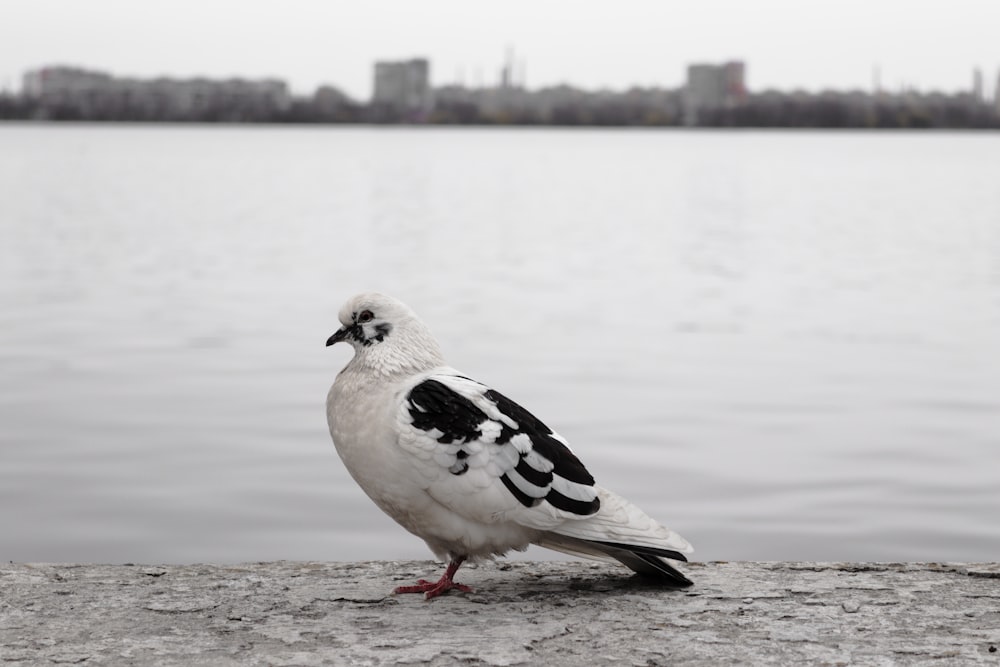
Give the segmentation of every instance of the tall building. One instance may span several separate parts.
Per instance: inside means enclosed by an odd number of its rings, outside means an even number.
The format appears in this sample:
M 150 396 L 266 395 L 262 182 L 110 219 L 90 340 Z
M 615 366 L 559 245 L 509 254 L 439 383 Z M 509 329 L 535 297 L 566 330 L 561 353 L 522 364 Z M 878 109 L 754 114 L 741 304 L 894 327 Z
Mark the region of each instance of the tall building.
M 995 111 L 997 116 L 1000 116 L 1000 70 L 998 70 L 997 78 L 994 90 L 994 105 Z
M 404 61 L 383 61 L 375 63 L 373 105 L 412 115 L 430 111 L 432 105 L 429 61 L 423 57 Z
M 734 108 L 746 100 L 745 65 L 742 61 L 731 61 L 721 64 L 693 64 L 688 67 L 685 91 L 685 122 L 688 126 L 697 124 L 699 112 L 703 110 Z
M 973 70 L 973 82 L 972 95 L 976 103 L 985 102 L 982 70 L 978 67 Z

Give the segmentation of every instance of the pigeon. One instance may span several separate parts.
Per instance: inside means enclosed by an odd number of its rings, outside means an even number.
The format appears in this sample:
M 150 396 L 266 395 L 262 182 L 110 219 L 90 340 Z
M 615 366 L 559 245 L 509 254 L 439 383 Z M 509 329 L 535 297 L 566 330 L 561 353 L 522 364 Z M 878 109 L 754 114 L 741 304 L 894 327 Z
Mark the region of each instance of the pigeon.
M 327 396 L 328 423 L 333 443 L 349 474 L 378 507 L 411 533 L 421 538 L 447 568 L 438 582 L 419 580 L 416 585 L 396 588 L 394 594 L 423 593 L 428 600 L 454 589 L 468 593 L 472 589 L 453 580 L 462 562 L 490 559 L 533 544 L 580 557 L 619 562 L 642 575 L 648 575 L 673 588 L 693 584 L 674 564 L 694 549 L 684 538 L 657 522 L 620 495 L 600 486 L 563 438 L 526 409 L 495 390 L 448 366 L 432 333 L 410 308 L 394 298 L 373 292 L 355 295 L 338 312 L 342 327 L 327 339 L 326 346 L 347 341 L 355 354 L 337 376 Z

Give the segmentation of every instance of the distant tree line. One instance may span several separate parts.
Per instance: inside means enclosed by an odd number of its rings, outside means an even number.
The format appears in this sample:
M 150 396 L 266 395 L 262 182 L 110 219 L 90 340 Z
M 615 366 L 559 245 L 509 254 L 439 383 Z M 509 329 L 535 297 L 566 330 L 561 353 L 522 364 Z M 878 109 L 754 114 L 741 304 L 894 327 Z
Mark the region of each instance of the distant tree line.
M 126 98 L 45 102 L 19 96 L 0 95 L 0 120 L 29 120 L 97 122 L 180 122 L 215 123 L 366 123 L 366 108 L 346 100 L 331 104 L 312 98 L 295 98 L 285 107 L 256 103 L 229 103 L 213 100 L 194 109 L 181 110 L 165 105 L 152 104 L 147 100 L 130 100 Z
M 402 111 L 384 106 L 359 104 L 341 95 L 294 98 L 281 108 L 265 104 L 231 104 L 216 102 L 186 111 L 157 106 L 146 100 L 80 100 L 46 103 L 17 95 L 0 94 L 0 120 L 155 122 L 336 124 L 344 123 L 468 125 L 640 127 L 670 127 L 683 125 L 685 120 L 679 107 L 631 102 L 626 98 L 610 96 L 573 103 L 559 103 L 543 109 L 513 106 L 492 110 L 471 101 L 442 100 L 427 112 Z M 870 96 L 865 103 L 844 97 L 765 95 L 751 95 L 742 105 L 723 109 L 699 108 L 694 124 L 701 127 L 791 128 L 915 128 L 1000 129 L 1000 117 L 990 105 L 970 103 L 966 96 L 941 96 L 909 102 L 897 96 L 881 100 Z
M 547 110 L 516 108 L 497 111 L 484 110 L 471 103 L 447 103 L 436 106 L 427 117 L 427 122 L 432 124 L 457 125 L 575 126 L 616 127 L 634 127 L 675 126 L 682 124 L 678 113 L 668 110 L 612 103 L 588 105 L 556 105 Z
M 896 99 L 881 100 L 875 99 L 863 104 L 853 103 L 847 100 L 818 97 L 803 99 L 772 99 L 752 96 L 745 104 L 731 109 L 709 109 L 699 112 L 698 125 L 708 127 L 745 127 L 768 128 L 773 127 L 816 128 L 953 129 L 1000 129 L 1000 117 L 989 106 L 972 103 L 960 96 L 910 103 Z

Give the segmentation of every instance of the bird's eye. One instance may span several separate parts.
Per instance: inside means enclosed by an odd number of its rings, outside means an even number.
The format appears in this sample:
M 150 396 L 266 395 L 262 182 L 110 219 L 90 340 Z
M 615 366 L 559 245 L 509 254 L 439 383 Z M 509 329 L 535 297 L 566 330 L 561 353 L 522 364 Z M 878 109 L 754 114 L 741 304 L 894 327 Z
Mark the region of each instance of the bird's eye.
M 359 314 L 358 319 L 358 323 L 366 323 L 372 320 L 374 317 L 373 313 L 369 310 L 364 310 Z

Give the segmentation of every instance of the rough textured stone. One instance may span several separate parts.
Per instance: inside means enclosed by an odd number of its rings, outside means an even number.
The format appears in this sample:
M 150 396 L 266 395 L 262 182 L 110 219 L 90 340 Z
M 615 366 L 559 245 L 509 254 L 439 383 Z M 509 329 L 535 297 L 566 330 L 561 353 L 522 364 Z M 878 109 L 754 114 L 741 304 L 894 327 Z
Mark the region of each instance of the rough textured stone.
M 70 664 L 251 665 L 429 664 L 509 665 L 806 664 L 1000 664 L 1000 568 L 997 564 L 693 563 L 684 566 L 697 585 L 682 591 L 659 589 L 615 566 L 583 562 L 513 562 L 463 568 L 458 579 L 476 588 L 473 594 L 454 593 L 428 602 L 418 595 L 388 596 L 393 586 L 439 575 L 441 567 L 428 562 L 300 563 L 278 562 L 242 565 L 134 566 L 12 564 L 0 567 L 0 665 Z

